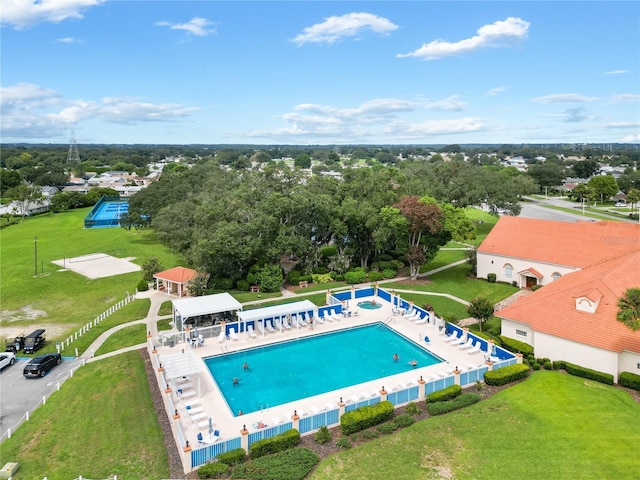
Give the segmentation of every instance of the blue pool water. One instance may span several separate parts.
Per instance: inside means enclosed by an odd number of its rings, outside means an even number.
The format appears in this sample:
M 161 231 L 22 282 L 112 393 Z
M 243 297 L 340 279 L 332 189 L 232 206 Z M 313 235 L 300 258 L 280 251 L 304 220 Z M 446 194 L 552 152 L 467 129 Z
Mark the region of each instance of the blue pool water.
M 92 217 L 96 220 L 117 220 L 123 213 L 127 213 L 129 205 L 128 201 L 119 201 L 117 202 L 104 202 L 99 210 L 95 212 L 94 217 Z
M 235 416 L 241 410 L 245 414 L 387 376 L 409 371 L 413 368 L 408 362 L 415 359 L 420 367 L 436 364 L 442 360 L 400 335 L 382 323 L 319 335 L 205 359 L 205 363 L 224 396 L 231 411 Z M 241 380 L 237 386 L 232 385 L 234 376 Z M 400 359 L 395 363 L 392 358 L 397 353 Z M 249 364 L 249 370 L 242 370 L 245 362 Z
M 380 303 L 367 300 L 358 303 L 357 306 L 367 310 L 373 310 L 381 308 L 382 306 Z

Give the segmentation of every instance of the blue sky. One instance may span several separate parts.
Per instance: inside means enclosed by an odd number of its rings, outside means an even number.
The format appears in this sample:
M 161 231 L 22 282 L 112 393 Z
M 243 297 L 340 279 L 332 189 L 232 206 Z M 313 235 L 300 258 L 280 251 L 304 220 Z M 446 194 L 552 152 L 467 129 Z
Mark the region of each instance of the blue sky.
M 259 144 L 387 144 L 640 142 L 640 1 L 617 2 L 401 1 L 243 1 L 1 0 L 1 142 L 67 143 L 74 131 L 78 143 Z

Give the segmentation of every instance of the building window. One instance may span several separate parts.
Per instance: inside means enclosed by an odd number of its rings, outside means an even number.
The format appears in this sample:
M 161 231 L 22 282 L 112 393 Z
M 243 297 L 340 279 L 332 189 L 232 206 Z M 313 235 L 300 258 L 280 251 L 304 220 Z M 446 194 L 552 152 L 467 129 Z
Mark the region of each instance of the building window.
M 507 264 L 504 266 L 505 272 L 505 278 L 512 278 L 513 267 L 509 264 Z
M 524 337 L 527 337 L 527 332 L 525 331 L 516 329 L 515 334 L 516 332 L 516 335 Z
M 554 281 L 560 278 L 561 276 L 561 274 L 557 272 L 555 272 L 552 274 L 552 278 Z

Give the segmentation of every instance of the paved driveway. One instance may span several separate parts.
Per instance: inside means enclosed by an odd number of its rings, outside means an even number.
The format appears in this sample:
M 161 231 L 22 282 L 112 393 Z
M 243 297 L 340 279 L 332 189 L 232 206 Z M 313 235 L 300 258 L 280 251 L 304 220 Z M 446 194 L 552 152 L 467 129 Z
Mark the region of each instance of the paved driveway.
M 45 395 L 47 396 L 57 388 L 57 384 L 63 382 L 71 370 L 81 365 L 81 360 L 70 357 L 63 357 L 63 362 L 48 372 L 46 376 L 42 378 L 26 379 L 21 372 L 29 359 L 23 359 L 19 357 L 14 365 L 4 368 L 0 374 L 0 436 L 5 434 L 9 428 L 14 432 L 17 424 L 27 411 L 32 411 Z

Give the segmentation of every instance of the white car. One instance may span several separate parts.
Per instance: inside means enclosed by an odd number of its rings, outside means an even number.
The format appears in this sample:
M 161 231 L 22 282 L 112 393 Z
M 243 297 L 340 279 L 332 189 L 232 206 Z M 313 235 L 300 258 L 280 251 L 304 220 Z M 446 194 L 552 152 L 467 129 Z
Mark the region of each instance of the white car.
M 4 352 L 0 353 L 0 370 L 7 366 L 13 365 L 15 362 L 15 354 L 12 352 Z
M 621 200 L 620 200 L 616 202 L 615 206 L 618 207 L 626 207 L 627 205 L 625 201 Z

